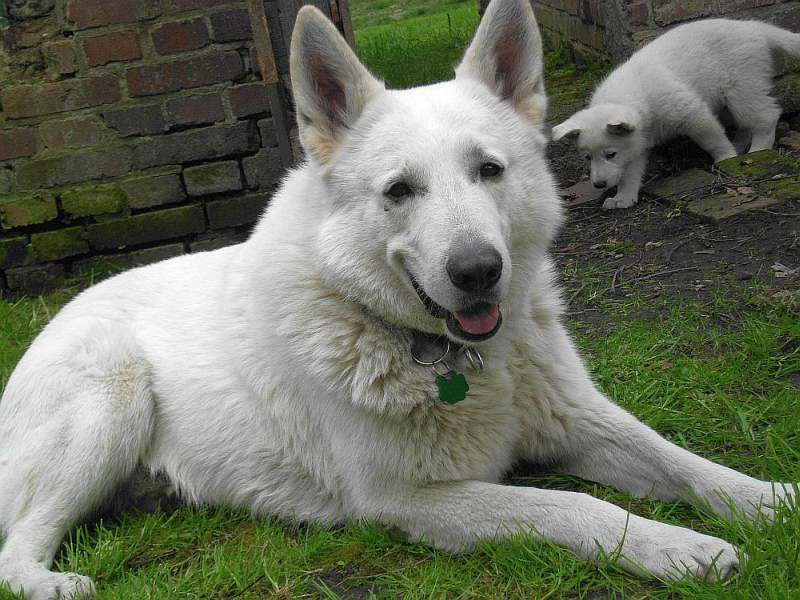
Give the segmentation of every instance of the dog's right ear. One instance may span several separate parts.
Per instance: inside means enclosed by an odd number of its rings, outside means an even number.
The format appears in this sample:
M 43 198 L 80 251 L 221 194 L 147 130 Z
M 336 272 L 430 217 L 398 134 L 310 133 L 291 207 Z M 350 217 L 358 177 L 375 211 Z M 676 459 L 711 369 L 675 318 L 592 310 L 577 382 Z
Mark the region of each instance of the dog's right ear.
M 369 100 L 384 89 L 384 85 L 368 72 L 332 23 L 315 6 L 302 6 L 298 13 L 292 37 L 290 60 L 290 72 L 301 143 L 308 154 L 323 164 L 328 164 L 336 153 L 345 133 L 356 121 Z
M 472 42 L 456 71 L 456 78 L 474 78 L 484 83 L 503 100 L 510 100 L 518 111 L 537 126 L 542 125 L 546 116 L 547 100 L 544 84 L 542 43 L 537 23 L 529 0 L 493 0 L 487 8 Z
M 576 136 L 580 134 L 581 126 L 573 119 L 571 118 L 566 121 L 554 127 L 551 132 L 552 140 L 557 141 L 567 136 Z

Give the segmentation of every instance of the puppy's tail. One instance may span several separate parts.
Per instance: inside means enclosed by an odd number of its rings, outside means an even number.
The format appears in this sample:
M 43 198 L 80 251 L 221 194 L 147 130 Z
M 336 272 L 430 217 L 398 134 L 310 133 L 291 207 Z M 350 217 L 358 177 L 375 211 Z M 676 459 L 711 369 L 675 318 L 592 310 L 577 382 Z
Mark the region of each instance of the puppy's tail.
M 771 49 L 783 50 L 793 56 L 800 58 L 800 33 L 796 33 L 771 25 L 763 24 L 768 42 Z

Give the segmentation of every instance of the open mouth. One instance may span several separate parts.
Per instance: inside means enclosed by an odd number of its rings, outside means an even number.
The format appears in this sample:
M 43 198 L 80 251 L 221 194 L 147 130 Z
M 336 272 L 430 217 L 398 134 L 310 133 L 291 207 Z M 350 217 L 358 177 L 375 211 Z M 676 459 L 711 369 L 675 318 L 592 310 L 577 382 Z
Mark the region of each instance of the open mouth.
M 499 304 L 492 304 L 484 302 L 477 303 L 462 311 L 449 311 L 431 299 L 412 275 L 408 274 L 418 296 L 429 313 L 436 318 L 444 320 L 448 329 L 453 335 L 468 341 L 484 341 L 495 335 L 502 325 L 502 316 Z

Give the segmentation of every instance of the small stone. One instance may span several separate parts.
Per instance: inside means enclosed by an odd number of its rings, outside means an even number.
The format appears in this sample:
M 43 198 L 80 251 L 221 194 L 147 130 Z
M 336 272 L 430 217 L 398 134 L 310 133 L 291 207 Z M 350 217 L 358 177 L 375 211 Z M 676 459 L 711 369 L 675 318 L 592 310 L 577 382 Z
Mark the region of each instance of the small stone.
M 708 192 L 716 184 L 716 177 L 710 173 L 700 169 L 693 168 L 663 179 L 653 181 L 643 188 L 643 192 L 654 197 L 665 201 L 674 202 L 686 199 L 687 197 Z

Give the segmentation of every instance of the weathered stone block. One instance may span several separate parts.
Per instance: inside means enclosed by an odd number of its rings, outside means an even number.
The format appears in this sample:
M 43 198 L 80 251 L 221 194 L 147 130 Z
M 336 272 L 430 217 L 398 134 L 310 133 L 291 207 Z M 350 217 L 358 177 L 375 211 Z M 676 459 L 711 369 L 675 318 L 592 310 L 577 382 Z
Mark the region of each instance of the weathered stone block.
M 96 117 L 91 117 L 61 121 L 49 121 L 39 125 L 39 133 L 47 147 L 51 149 L 61 149 L 95 145 L 101 143 L 106 129 Z
M 171 124 L 179 126 L 191 126 L 209 124 L 225 120 L 225 111 L 220 94 L 213 93 L 174 99 L 167 102 L 167 111 Z
M 265 148 L 260 151 L 254 156 L 244 158 L 242 162 L 246 180 L 248 187 L 266 190 L 275 187 L 284 172 L 284 168 L 281 160 L 280 151 L 276 148 Z
M 90 273 L 95 277 L 101 278 L 105 276 L 114 274 L 127 269 L 158 262 L 184 254 L 184 247 L 182 243 L 174 243 L 135 251 L 129 253 L 104 255 L 76 261 L 72 265 L 73 271 L 80 274 Z
M 786 178 L 773 179 L 763 182 L 758 186 L 762 189 L 771 197 L 781 201 L 792 200 L 796 200 L 800 199 L 800 177 L 784 177 Z
M 163 133 L 166 129 L 166 123 L 162 109 L 160 105 L 145 105 L 104 112 L 103 117 L 107 125 L 119 132 L 122 136 L 141 135 L 152 135 Z
M 88 66 L 99 66 L 114 62 L 133 60 L 141 58 L 141 51 L 139 45 L 138 34 L 134 31 L 113 32 L 87 38 L 82 42 Z
M 206 238 L 197 240 L 190 243 L 190 252 L 196 252 L 212 251 L 232 245 L 244 242 L 249 235 L 245 233 L 236 233 L 232 231 L 230 232 L 222 232 L 221 234 Z
M 210 226 L 214 229 L 233 227 L 250 224 L 256 222 L 263 212 L 270 198 L 270 193 L 258 193 L 236 197 L 206 203 L 206 207 Z
M 210 85 L 227 81 L 240 79 L 245 73 L 241 56 L 235 51 L 223 52 L 215 51 L 209 54 L 188 60 L 137 67 L 127 70 L 128 89 L 131 96 L 136 97 L 160 94 Z
M 265 148 L 278 146 L 278 141 L 276 129 L 274 121 L 272 118 L 267 118 L 258 121 L 258 126 L 261 138 L 261 146 Z
M 734 157 L 717 163 L 717 168 L 728 175 L 743 180 L 753 180 L 768 179 L 777 175 L 792 176 L 800 172 L 800 162 L 787 156 L 782 155 L 774 150 L 765 150 Z
M 37 295 L 51 291 L 62 285 L 64 280 L 64 269 L 63 265 L 55 263 L 9 269 L 5 271 L 7 284 L 9 289 L 20 294 Z
M 158 241 L 182 237 L 205 230 L 205 220 L 201 206 L 197 205 L 188 206 L 141 214 L 88 226 L 89 242 L 92 248 L 101 250 L 119 248 L 131 245 L 152 243 Z
M 238 190 L 243 187 L 240 169 L 237 161 L 227 161 L 223 162 L 206 164 L 190 167 L 184 170 L 183 176 L 187 192 L 191 196 L 199 196 Z
M 142 209 L 167 204 L 180 202 L 187 197 L 182 185 L 179 172 L 175 172 L 139 177 L 121 182 L 120 186 L 126 194 L 128 199 L 128 205 L 133 209 Z
M 163 55 L 199 49 L 207 45 L 210 41 L 209 35 L 205 22 L 200 18 L 189 20 L 163 23 L 152 30 L 151 35 L 156 52 Z
M 50 71 L 58 75 L 65 75 L 75 73 L 78 69 L 75 50 L 72 40 L 65 39 L 43 44 L 41 48 L 42 55 Z
M 89 185 L 65 191 L 61 194 L 63 211 L 74 217 L 79 217 L 118 213 L 125 209 L 127 205 L 125 192 L 116 185 Z
M 229 98 L 231 107 L 234 115 L 238 118 L 244 118 L 256 114 L 270 112 L 270 107 L 267 89 L 266 85 L 260 82 L 233 87 L 229 92 Z
M 88 252 L 89 248 L 83 228 L 79 227 L 71 227 L 43 233 L 31 234 L 31 245 L 36 262 L 54 261 Z
M 37 193 L 29 195 L 0 198 L 0 225 L 5 229 L 20 227 L 48 222 L 56 218 L 58 214 L 55 195 L 48 193 Z
M 0 168 L 0 194 L 6 194 L 12 190 L 13 186 L 13 172 L 9 169 Z
M 707 16 L 711 13 L 711 4 L 705 0 L 675 0 L 667 2 L 659 1 L 654 3 L 655 22 L 662 26 L 681 21 Z
M 209 8 L 230 3 L 230 0 L 172 0 L 172 4 L 175 10 L 180 11 L 192 10 L 196 9 Z
M 31 156 L 36 152 L 36 140 L 33 128 L 27 127 L 4 130 L 0 130 L 0 161 L 10 160 L 17 158 Z
M 686 211 L 706 221 L 718 222 L 746 212 L 764 208 L 782 201 L 774 198 L 752 195 L 744 195 L 732 196 L 726 193 L 721 193 L 715 195 L 694 200 L 688 203 L 686 207 Z
M 706 194 L 716 184 L 716 177 L 709 172 L 694 168 L 686 170 L 671 177 L 655 180 L 643 188 L 643 192 L 667 202 L 675 202 L 700 194 Z
M 69 0 L 66 11 L 67 18 L 74 22 L 79 29 L 117 24 L 131 23 L 136 21 L 149 19 L 158 16 L 161 11 L 160 3 L 149 0 Z
M 249 121 L 243 121 L 232 125 L 223 125 L 187 131 L 151 139 L 143 142 L 134 149 L 134 163 L 137 170 L 162 165 L 171 165 L 203 160 L 210 160 L 253 151 L 259 147 L 254 125 Z
M 82 151 L 51 158 L 30 161 L 19 166 L 17 170 L 17 186 L 21 189 L 36 189 L 83 182 L 87 180 L 121 176 L 129 171 L 131 166 L 131 149 L 125 146 L 108 147 Z
M 236 10 L 222 11 L 213 13 L 210 18 L 212 33 L 212 38 L 217 42 L 227 42 L 243 40 L 247 40 L 252 37 L 252 33 L 249 13 L 247 9 L 234 9 Z
M 29 263 L 31 259 L 31 253 L 27 237 L 22 236 L 4 239 L 0 239 L 0 269 L 6 269 L 25 265 Z
M 60 112 L 69 111 L 116 102 L 122 98 L 118 80 L 114 75 L 103 75 L 81 79 L 71 79 L 43 85 L 36 84 L 8 86 L 0 90 L 0 101 L 7 117 L 14 119 L 31 117 Z

